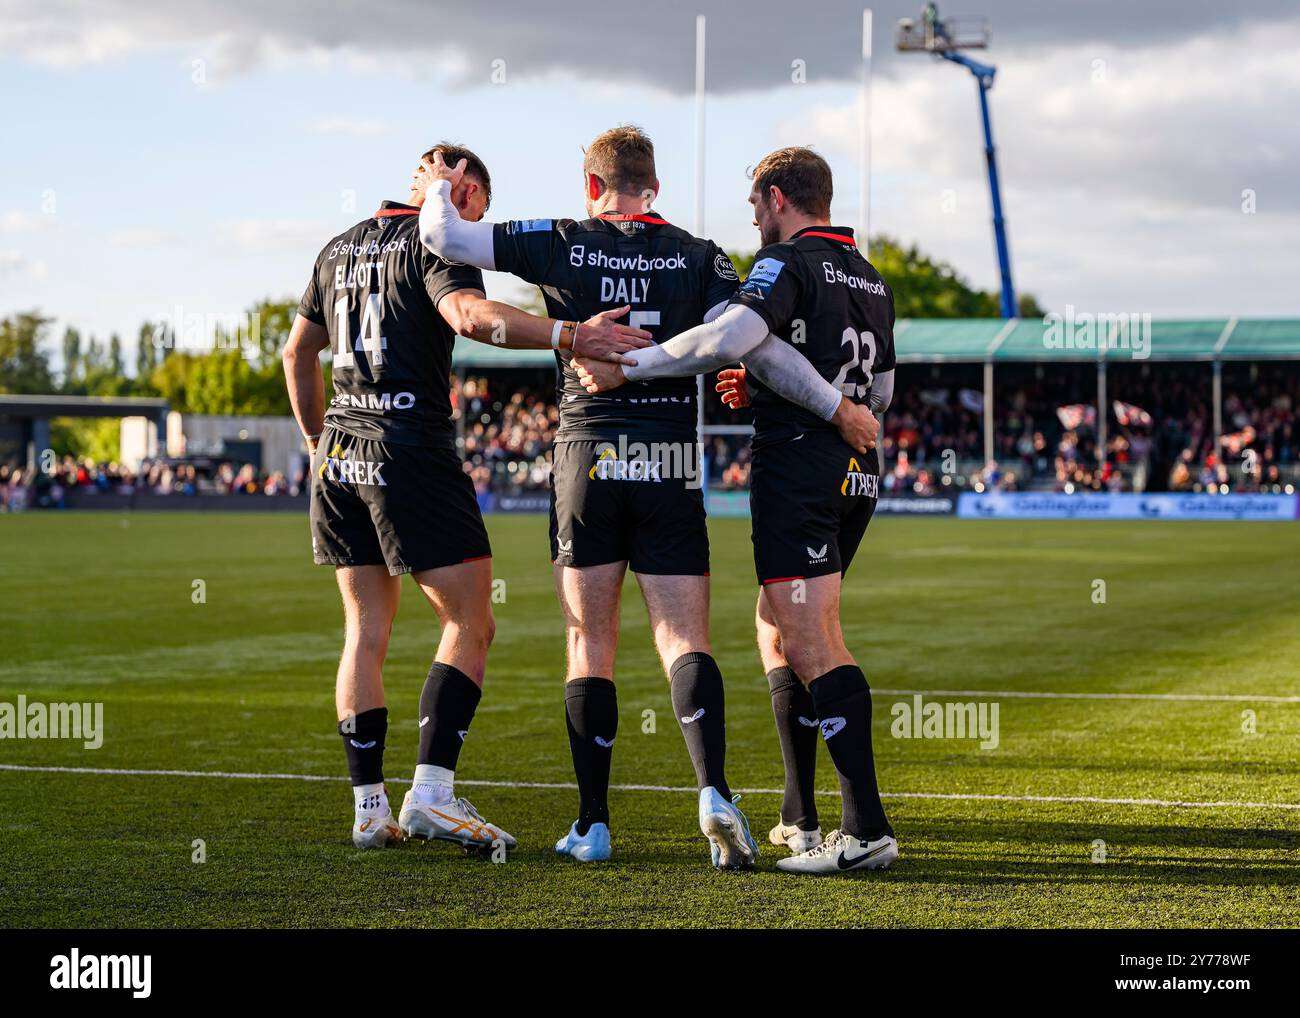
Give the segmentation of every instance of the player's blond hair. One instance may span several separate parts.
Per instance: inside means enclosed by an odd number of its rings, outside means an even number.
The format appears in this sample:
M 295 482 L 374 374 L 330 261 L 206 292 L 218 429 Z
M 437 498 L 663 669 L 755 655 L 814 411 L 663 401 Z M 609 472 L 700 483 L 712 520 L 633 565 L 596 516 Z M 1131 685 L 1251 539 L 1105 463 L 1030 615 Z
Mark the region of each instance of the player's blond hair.
M 657 190 L 657 179 L 653 143 L 640 127 L 630 124 L 624 124 L 607 130 L 598 135 L 585 151 L 584 172 L 595 176 L 612 192 L 628 195 L 638 195 Z

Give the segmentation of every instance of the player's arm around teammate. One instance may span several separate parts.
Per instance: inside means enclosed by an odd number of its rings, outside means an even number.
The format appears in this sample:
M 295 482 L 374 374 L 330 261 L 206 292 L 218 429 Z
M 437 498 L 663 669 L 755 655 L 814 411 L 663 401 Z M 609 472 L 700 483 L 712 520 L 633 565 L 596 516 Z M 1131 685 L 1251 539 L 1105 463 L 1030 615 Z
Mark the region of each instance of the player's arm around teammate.
M 567 632 L 566 717 L 579 790 L 579 816 L 556 850 L 582 861 L 609 857 L 608 783 L 618 713 L 614 677 L 622 586 L 629 568 L 637 578 L 700 791 L 699 816 L 716 867 L 749 866 L 758 853 L 743 816 L 733 803 L 724 772 L 725 718 L 722 674 L 712 656 L 708 626 L 708 535 L 700 487 L 693 385 L 675 379 L 611 398 L 592 399 L 577 383 L 570 356 L 599 357 L 580 337 L 577 345 L 558 344 L 561 422 L 553 453 L 551 555 Z M 435 254 L 480 267 L 507 271 L 543 288 L 549 312 L 577 318 L 617 303 L 631 305 L 631 321 L 668 336 L 718 313 L 739 284 L 733 264 L 717 246 L 678 229 L 652 211 L 658 185 L 651 141 L 638 129 L 626 125 L 603 133 L 587 149 L 583 167 L 585 220 L 529 219 L 491 225 L 464 222 L 450 197 L 460 168 L 436 157 L 430 160 L 428 198 L 421 214 L 421 239 Z
M 865 678 L 844 643 L 840 617 L 841 582 L 870 521 L 878 494 L 879 462 L 873 448 L 862 463 L 810 410 L 765 385 L 757 390 L 751 504 L 756 571 L 761 589 L 756 615 L 760 650 L 768 676 L 787 772 L 786 798 L 771 840 L 791 846 L 798 854 L 777 864 L 786 871 L 822 874 L 886 867 L 897 857 L 897 844 L 880 800 L 872 752 L 870 692 Z M 624 376 L 631 379 L 724 362 L 756 346 L 768 332 L 799 346 L 799 354 L 866 414 L 873 399 L 883 404 L 892 388 L 894 311 L 890 289 L 858 250 L 851 230 L 832 226 L 829 218 L 832 187 L 829 165 L 809 149 L 777 150 L 758 164 L 750 197 L 763 244 L 749 277 L 723 316 L 655 348 L 627 355 L 637 365 L 582 364 L 587 389 L 599 391 Z M 844 810 L 842 827 L 820 844 L 812 792 L 815 726 L 820 728 L 839 776 Z M 737 403 L 743 390 L 743 376 L 731 372 L 726 389 Z
M 314 559 L 334 567 L 344 609 L 345 638 L 336 678 L 336 709 L 356 802 L 352 841 L 360 848 L 383 847 L 407 836 L 446 839 L 471 847 L 514 846 L 514 839 L 454 794 L 454 771 L 478 704 L 495 627 L 490 606 L 491 549 L 472 486 L 455 451 L 448 392 L 452 345 L 469 309 L 484 301 L 481 272 L 435 258 L 420 244 L 416 225 L 423 194 L 413 186 L 407 203 L 390 202 L 322 248 L 282 357 L 292 406 L 312 454 L 311 524 Z M 418 748 L 414 779 L 396 821 L 388 804 L 382 764 L 389 723 L 382 673 L 405 572 L 410 574 L 442 624 L 438 647 L 420 695 Z M 473 166 L 454 196 L 461 215 L 481 219 L 490 198 L 490 179 L 483 164 L 466 149 L 453 150 Z M 331 346 L 334 396 L 327 410 L 318 355 Z

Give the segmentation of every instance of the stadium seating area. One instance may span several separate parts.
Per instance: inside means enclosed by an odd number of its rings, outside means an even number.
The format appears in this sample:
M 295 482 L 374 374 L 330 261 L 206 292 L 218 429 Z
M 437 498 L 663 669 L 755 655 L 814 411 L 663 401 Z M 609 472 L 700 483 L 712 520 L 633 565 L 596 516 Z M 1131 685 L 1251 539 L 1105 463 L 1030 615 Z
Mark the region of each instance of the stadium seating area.
M 1146 490 L 1203 491 L 1213 487 L 1241 491 L 1272 491 L 1300 481 L 1300 374 L 1294 364 L 1266 362 L 1258 365 L 1233 365 L 1225 370 L 1221 450 L 1214 449 L 1210 372 L 1205 365 L 1162 365 L 1153 372 L 1112 370 L 1109 395 L 1149 414 L 1151 423 L 1121 423 L 1109 413 L 1104 464 L 1097 462 L 1099 431 L 1094 419 L 1068 427 L 1058 411 L 1096 402 L 1083 371 L 1072 380 L 1059 371 L 1023 370 L 995 390 L 995 466 L 983 463 L 983 418 L 977 402 L 963 402 L 963 391 L 955 386 L 904 386 L 888 417 L 885 441 L 886 489 L 926 494 L 943 484 L 986 488 L 1115 491 Z
M 1149 425 L 1133 419 L 1123 426 L 1110 413 L 1104 466 L 1097 463 L 1097 423 L 1062 420 L 1059 410 L 1095 404 L 1095 380 L 1079 366 L 1002 368 L 1003 380 L 995 389 L 996 464 L 984 463 L 979 377 L 965 366 L 924 368 L 906 365 L 883 441 L 886 491 L 924 495 L 951 488 L 1078 491 L 1175 490 L 1279 491 L 1300 483 L 1300 367 L 1291 362 L 1259 362 L 1225 367 L 1221 450 L 1214 449 L 1210 372 L 1204 364 L 1165 364 L 1153 369 L 1111 370 L 1110 396 L 1150 415 Z M 466 467 L 480 493 L 534 494 L 547 488 L 548 455 L 559 420 L 547 374 L 453 376 L 452 406 Z M 0 511 L 60 505 L 69 489 L 164 494 L 297 495 L 304 490 L 305 472 L 260 471 L 250 464 L 214 462 L 206 472 L 191 464 L 144 461 L 138 474 L 117 463 L 66 457 L 47 475 L 0 463 Z M 746 435 L 711 435 L 705 445 L 713 489 L 742 490 L 748 487 L 750 454 Z M 748 420 L 711 402 L 706 412 L 709 422 L 732 424 Z

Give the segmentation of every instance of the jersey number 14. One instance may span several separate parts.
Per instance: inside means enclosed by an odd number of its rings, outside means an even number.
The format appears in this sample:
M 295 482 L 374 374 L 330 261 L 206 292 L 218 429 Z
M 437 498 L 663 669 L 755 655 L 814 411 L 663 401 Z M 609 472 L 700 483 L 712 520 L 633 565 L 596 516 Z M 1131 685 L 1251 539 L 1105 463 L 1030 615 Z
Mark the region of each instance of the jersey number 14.
M 388 345 L 381 333 L 381 312 L 379 294 L 369 294 L 362 306 L 359 334 L 354 339 L 352 333 L 348 297 L 342 296 L 336 300 L 335 307 L 338 347 L 333 354 L 334 364 L 339 367 L 355 367 L 355 352 L 368 354 L 371 367 L 381 367 L 384 362 L 384 351 Z

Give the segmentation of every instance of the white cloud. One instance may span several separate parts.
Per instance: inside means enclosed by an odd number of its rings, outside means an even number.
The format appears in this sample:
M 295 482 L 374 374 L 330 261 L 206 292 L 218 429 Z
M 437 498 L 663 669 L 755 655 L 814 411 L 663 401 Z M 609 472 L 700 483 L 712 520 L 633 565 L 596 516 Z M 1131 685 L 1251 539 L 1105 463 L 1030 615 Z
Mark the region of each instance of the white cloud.
M 55 228 L 57 224 L 53 215 L 28 213 L 17 210 L 6 210 L 0 217 L 0 232 L 9 233 L 41 233 Z
M 174 243 L 177 238 L 176 234 L 169 229 L 139 229 L 119 231 L 110 235 L 109 242 L 114 247 L 127 249 L 156 247 Z
M 1275 25 L 1137 51 L 1091 45 L 1063 47 L 1003 64 L 990 97 L 1016 283 L 1047 301 L 1121 305 L 1166 314 L 1192 314 L 1209 307 L 1259 314 L 1258 307 L 1233 298 L 1233 288 L 1272 294 L 1273 311 L 1296 310 L 1293 243 L 1300 220 L 1300 191 L 1293 172 L 1300 159 L 1300 120 L 1274 113 L 1300 107 L 1300 27 Z M 908 73 L 877 80 L 873 87 L 873 232 L 885 230 L 966 268 L 983 288 L 997 285 L 975 80 L 964 70 L 923 59 Z M 779 127 L 782 142 L 810 142 L 845 161 L 856 158 L 858 106 L 820 106 L 811 116 Z M 1254 189 L 1257 213 L 1243 214 L 1243 190 Z M 1094 60 L 1105 61 L 1103 80 L 1093 81 Z M 944 211 L 943 196 L 956 208 Z
M 43 279 L 47 273 L 47 267 L 44 261 L 31 258 L 19 251 L 11 249 L 0 249 L 0 279 L 11 281 L 29 277 L 36 279 Z
M 317 221 L 289 220 L 245 219 L 229 224 L 223 233 L 229 246 L 245 251 L 266 251 L 289 250 L 317 252 L 328 238 L 338 231 Z
M 406 71 L 486 83 L 493 60 L 504 60 L 512 77 L 534 77 L 558 69 L 579 69 L 588 79 L 618 79 L 688 92 L 693 82 L 695 14 L 708 16 L 709 80 L 713 89 L 766 88 L 788 79 L 791 58 L 807 59 L 811 77 L 845 80 L 857 73 L 862 0 L 820 0 L 815 9 L 793 16 L 785 0 L 662 0 L 650 17 L 640 4 L 608 4 L 595 10 L 586 0 L 553 0 L 548 4 L 511 0 L 476 6 L 441 0 L 335 0 L 329 4 L 269 3 L 259 0 L 0 0 L 0 49 L 55 66 L 70 66 L 167 48 L 211 50 L 220 68 L 233 72 L 263 62 L 333 51 L 389 75 L 398 64 Z M 1069 40 L 1091 45 L 1121 42 L 1158 46 L 1200 34 L 1226 34 L 1247 23 L 1264 25 L 1297 18 L 1294 0 L 1182 0 L 1177 4 L 1136 4 L 1129 0 L 1092 0 L 1087 4 L 1042 5 L 1041 0 L 982 0 L 981 11 L 991 17 L 995 44 L 1004 55 L 1029 56 Z M 875 0 L 876 58 L 882 69 L 899 63 L 888 42 L 897 17 L 917 15 L 918 0 Z M 363 31 L 368 25 L 397 25 L 395 30 Z

